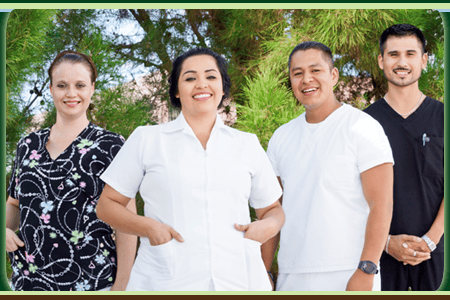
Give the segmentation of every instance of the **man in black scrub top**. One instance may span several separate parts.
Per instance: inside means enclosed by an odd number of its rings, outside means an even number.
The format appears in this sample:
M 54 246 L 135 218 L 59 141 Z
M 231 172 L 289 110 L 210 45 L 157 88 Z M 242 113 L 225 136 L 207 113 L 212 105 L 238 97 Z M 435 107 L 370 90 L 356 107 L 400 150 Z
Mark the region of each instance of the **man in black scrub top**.
M 435 290 L 439 288 L 443 277 L 444 261 L 444 104 L 425 95 L 420 91 L 418 83 L 422 70 L 426 67 L 428 56 L 425 49 L 426 42 L 422 32 L 416 27 L 405 23 L 392 26 L 384 31 L 380 39 L 380 49 L 381 53 L 378 57 L 378 63 L 388 81 L 388 93 L 369 107 L 365 111 L 381 123 L 390 142 L 394 158 L 394 199 L 393 216 L 389 236 L 380 262 L 381 278 L 381 289 L 386 291 L 407 290 Z

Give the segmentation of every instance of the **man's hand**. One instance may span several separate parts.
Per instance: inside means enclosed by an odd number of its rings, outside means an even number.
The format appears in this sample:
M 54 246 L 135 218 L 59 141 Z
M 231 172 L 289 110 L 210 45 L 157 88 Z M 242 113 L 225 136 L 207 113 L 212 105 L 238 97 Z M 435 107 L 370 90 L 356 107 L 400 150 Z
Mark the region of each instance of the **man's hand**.
M 403 235 L 391 235 L 391 237 L 388 246 L 388 254 L 395 258 L 397 260 L 405 264 L 409 264 L 414 266 L 419 264 L 422 262 L 431 258 L 430 253 L 431 252 L 426 243 L 419 237 L 411 235 L 401 234 Z
M 259 220 L 245 225 L 241 225 L 235 224 L 235 229 L 239 231 L 245 232 L 244 238 L 245 238 L 260 242 L 262 245 L 273 236 L 272 232 L 273 228 L 269 219 L 265 219 L 263 220 Z
M 24 242 L 21 240 L 19 238 L 16 234 L 15 232 L 8 228 L 6 228 L 6 251 L 9 252 L 17 251 L 18 247 L 22 247 L 24 246 Z
M 373 287 L 373 283 L 375 275 L 373 274 L 367 274 L 362 271 L 363 270 L 357 269 L 349 280 L 346 287 L 346 291 L 372 291 Z

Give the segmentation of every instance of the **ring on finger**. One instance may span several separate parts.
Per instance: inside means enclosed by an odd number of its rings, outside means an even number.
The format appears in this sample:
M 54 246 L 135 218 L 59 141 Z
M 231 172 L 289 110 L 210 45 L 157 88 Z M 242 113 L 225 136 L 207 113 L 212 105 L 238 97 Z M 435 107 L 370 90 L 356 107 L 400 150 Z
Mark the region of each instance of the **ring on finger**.
M 417 251 L 414 251 L 413 257 L 414 256 L 415 257 L 417 253 Z

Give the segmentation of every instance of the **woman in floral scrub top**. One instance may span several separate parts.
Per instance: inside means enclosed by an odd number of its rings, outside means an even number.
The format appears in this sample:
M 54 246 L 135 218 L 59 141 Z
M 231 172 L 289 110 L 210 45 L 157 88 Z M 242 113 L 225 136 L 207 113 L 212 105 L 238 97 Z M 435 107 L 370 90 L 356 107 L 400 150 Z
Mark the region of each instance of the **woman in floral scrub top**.
M 124 143 L 124 138 L 88 122 L 86 114 L 94 88 L 96 69 L 91 59 L 83 54 L 72 51 L 64 51 L 57 56 L 49 70 L 51 81 L 50 89 L 57 111 L 57 121 L 52 127 L 33 132 L 19 141 L 8 191 L 9 195 L 6 212 L 6 248 L 9 254 L 13 271 L 12 278 L 12 285 L 15 290 L 54 291 L 123 290 L 126 286 L 135 254 L 136 238 L 117 232 L 116 239 L 118 244 L 126 244 L 126 249 L 120 247 L 118 258 L 112 228 L 98 219 L 96 213 L 96 204 L 105 184 L 99 177 L 108 166 Z M 134 200 L 130 206 L 134 210 Z M 118 259 L 122 259 L 118 269 Z M 18 229 L 18 236 L 13 232 Z

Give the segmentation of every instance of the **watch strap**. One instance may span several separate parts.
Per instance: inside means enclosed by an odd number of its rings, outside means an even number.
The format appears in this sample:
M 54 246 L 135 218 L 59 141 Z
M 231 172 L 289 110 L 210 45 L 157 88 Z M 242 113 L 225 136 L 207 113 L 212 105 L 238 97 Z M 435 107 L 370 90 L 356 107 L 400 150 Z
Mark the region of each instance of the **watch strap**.
M 423 235 L 421 238 L 426 242 L 430 250 L 433 251 L 436 249 L 436 245 L 427 235 Z

